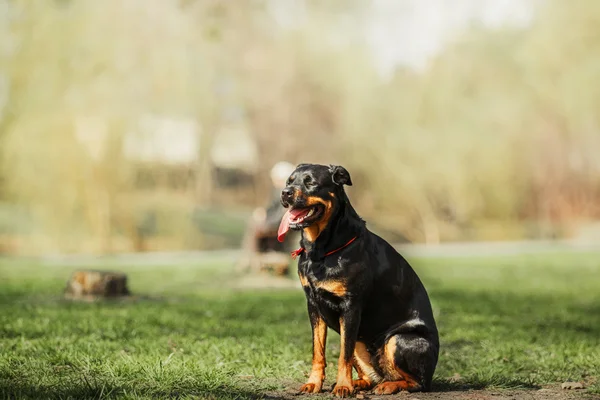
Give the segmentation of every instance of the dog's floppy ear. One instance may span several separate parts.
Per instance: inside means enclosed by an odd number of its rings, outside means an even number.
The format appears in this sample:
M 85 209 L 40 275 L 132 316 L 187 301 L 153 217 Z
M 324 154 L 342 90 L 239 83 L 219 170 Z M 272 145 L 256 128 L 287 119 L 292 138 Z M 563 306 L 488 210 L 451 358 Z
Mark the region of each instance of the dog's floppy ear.
M 352 186 L 352 181 L 349 173 L 344 167 L 340 166 L 330 165 L 330 170 L 332 177 L 334 183 L 341 186 L 345 184 L 345 185 Z

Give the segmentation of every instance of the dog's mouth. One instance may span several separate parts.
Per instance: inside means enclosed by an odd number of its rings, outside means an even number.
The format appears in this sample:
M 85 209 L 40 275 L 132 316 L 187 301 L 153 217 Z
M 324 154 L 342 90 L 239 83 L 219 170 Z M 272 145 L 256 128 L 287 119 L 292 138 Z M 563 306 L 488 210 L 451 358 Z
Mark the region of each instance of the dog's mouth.
M 281 243 L 290 229 L 296 230 L 305 228 L 309 226 L 321 217 L 324 211 L 324 206 L 320 204 L 316 204 L 308 207 L 296 208 L 290 208 L 284 215 L 280 224 L 278 232 L 278 239 Z

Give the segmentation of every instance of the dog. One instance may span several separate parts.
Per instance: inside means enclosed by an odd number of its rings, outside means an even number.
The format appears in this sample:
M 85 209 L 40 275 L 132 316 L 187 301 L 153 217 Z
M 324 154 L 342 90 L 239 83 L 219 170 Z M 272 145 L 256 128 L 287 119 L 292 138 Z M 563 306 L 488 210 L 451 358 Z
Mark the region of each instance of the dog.
M 327 327 L 339 333 L 341 341 L 336 383 L 332 393 L 338 397 L 348 397 L 356 390 L 372 390 L 376 394 L 391 394 L 401 391 L 429 391 L 439 355 L 439 336 L 428 295 L 422 283 L 407 261 L 388 243 L 368 229 L 351 204 L 344 190 L 344 185 L 352 186 L 350 174 L 343 166 L 309 164 L 299 164 L 291 174 L 281 194 L 281 203 L 287 210 L 281 221 L 277 238 L 282 241 L 289 229 L 301 231 L 301 248 L 291 253 L 294 258 L 298 257 L 298 273 L 307 301 L 308 314 L 312 329 L 313 354 L 311 371 L 307 382 L 299 390 L 303 393 L 320 393 L 325 377 L 325 352 Z M 352 380 L 352 368 L 356 368 L 358 379 Z

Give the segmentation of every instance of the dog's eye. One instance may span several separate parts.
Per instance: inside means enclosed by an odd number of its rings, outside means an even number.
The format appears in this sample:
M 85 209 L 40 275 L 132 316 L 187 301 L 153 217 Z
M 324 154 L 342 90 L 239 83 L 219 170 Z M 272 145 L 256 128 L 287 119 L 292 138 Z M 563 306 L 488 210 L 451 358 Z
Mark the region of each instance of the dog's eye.
M 309 176 L 308 176 L 304 178 L 304 184 L 307 186 L 315 186 L 316 184 L 316 182 Z

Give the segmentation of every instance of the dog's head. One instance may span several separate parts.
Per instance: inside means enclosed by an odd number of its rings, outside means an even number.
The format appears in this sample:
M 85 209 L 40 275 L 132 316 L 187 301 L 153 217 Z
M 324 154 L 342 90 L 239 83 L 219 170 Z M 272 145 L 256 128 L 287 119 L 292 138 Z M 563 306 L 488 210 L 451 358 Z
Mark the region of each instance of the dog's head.
M 343 185 L 353 185 L 348 171 L 344 167 L 332 165 L 328 166 L 315 164 L 299 164 L 289 177 L 281 194 L 281 204 L 288 209 L 279 225 L 278 240 L 282 242 L 289 229 L 296 230 L 304 229 L 308 236 L 308 240 L 313 241 L 327 226 L 333 214 L 345 197 Z

